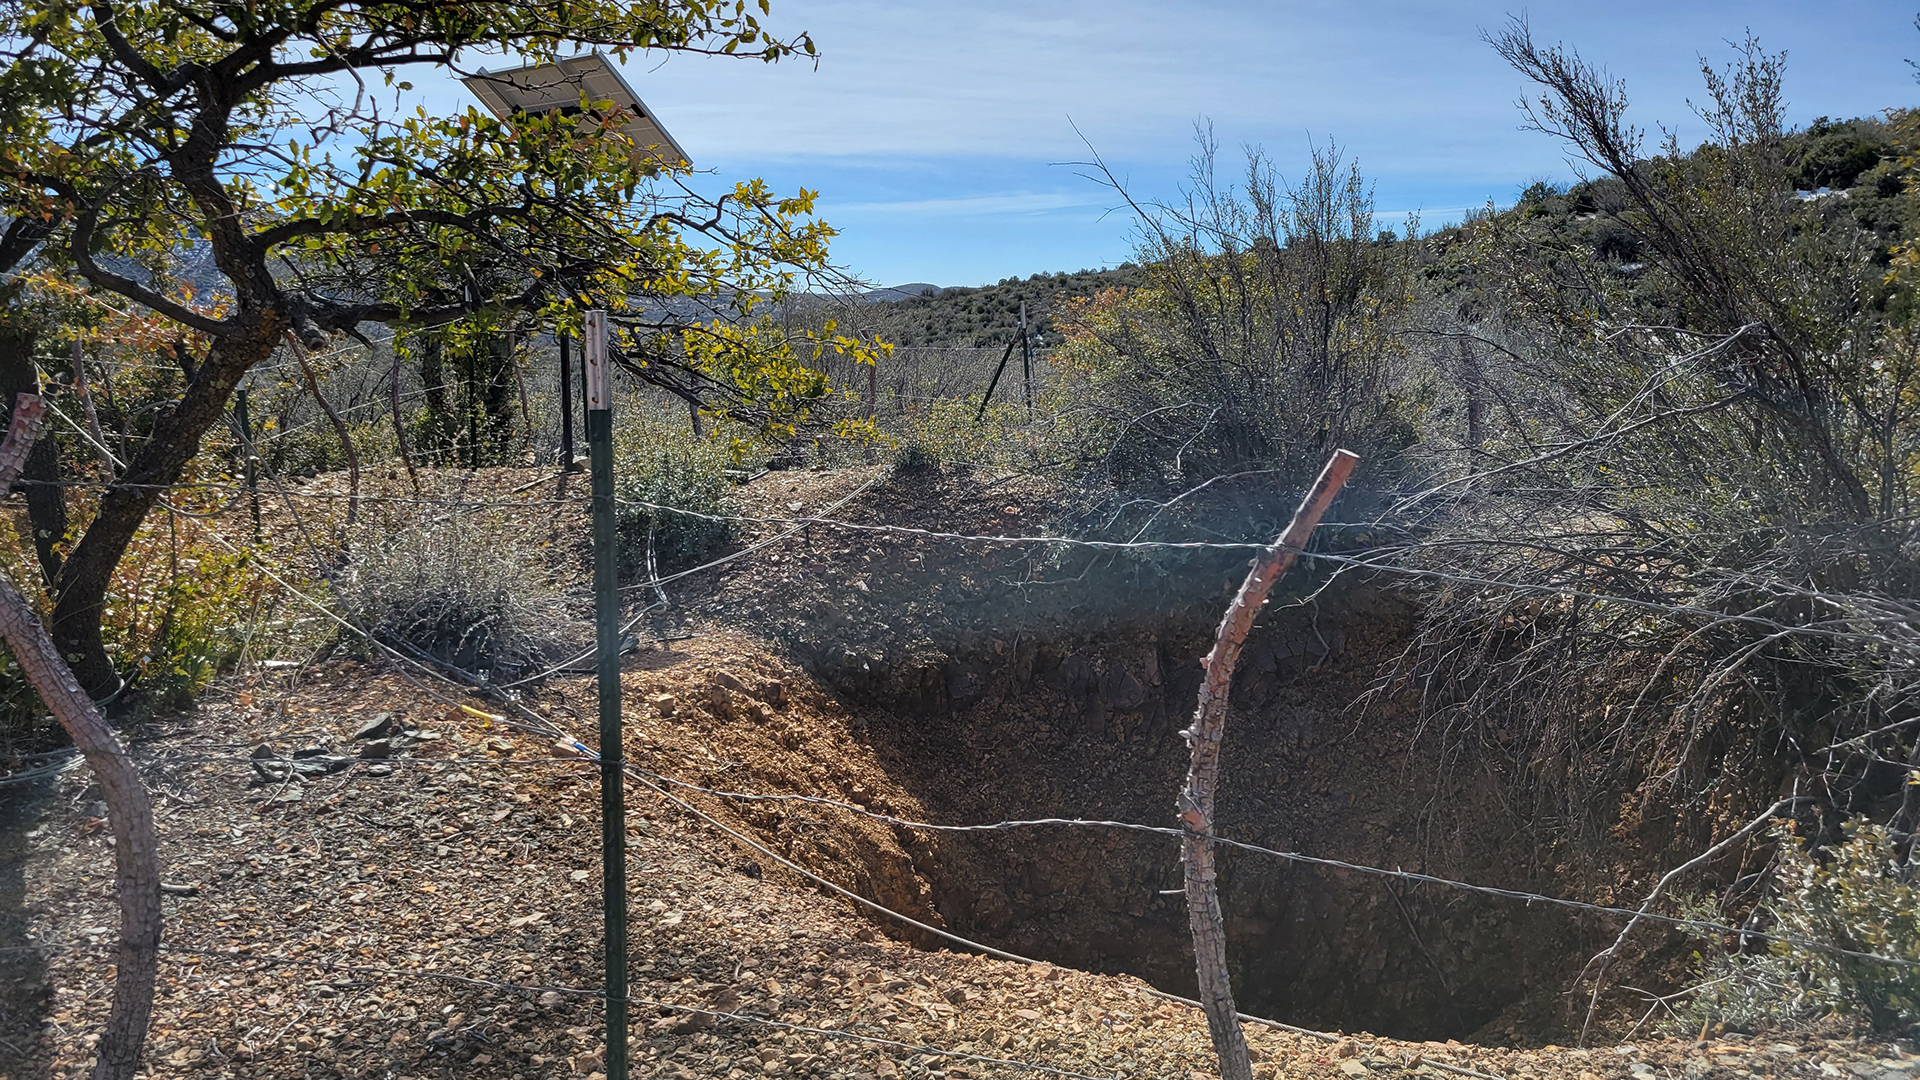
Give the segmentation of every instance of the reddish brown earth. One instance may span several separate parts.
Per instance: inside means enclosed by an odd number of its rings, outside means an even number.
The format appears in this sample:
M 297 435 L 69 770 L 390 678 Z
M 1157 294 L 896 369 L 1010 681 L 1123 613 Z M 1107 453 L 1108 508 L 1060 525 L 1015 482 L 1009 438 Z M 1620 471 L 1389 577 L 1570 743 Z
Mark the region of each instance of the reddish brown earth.
M 148 1072 L 152 1077 L 590 1077 L 602 1061 L 597 985 L 600 887 L 595 768 L 554 748 L 552 739 L 484 720 L 435 695 L 494 714 L 501 706 L 366 660 L 339 659 L 234 677 L 190 711 L 132 733 L 160 815 L 169 922 Z M 1203 1020 L 1142 982 L 1180 990 L 1188 963 L 1172 843 L 1112 832 L 1042 830 L 954 836 L 888 824 L 822 805 L 688 798 L 711 822 L 635 786 L 628 823 L 635 996 L 636 1076 L 1041 1076 L 996 1058 L 1095 1076 L 1164 1077 L 1210 1072 Z M 715 789 L 829 797 L 906 819 L 955 823 L 1064 815 L 1163 823 L 1184 757 L 1179 740 L 1213 597 L 1184 595 L 1150 567 L 1045 562 L 1030 549 L 815 527 L 673 590 L 675 605 L 623 664 L 629 759 L 644 770 Z M 1618 927 L 1596 918 L 1235 856 L 1223 881 L 1243 1008 L 1310 1027 L 1393 1031 L 1405 1040 L 1254 1030 L 1260 1076 L 1486 1075 L 1544 1080 L 1724 1076 L 1916 1076 L 1899 1048 L 1844 1039 L 1757 1036 L 1524 1050 L 1497 1045 L 1565 1037 L 1571 975 Z M 1361 587 L 1266 612 L 1237 689 L 1221 831 L 1276 847 L 1610 902 L 1627 898 L 1589 891 L 1588 863 L 1532 834 L 1467 755 L 1433 768 L 1434 744 L 1408 703 L 1383 696 L 1357 707 L 1405 636 L 1402 601 Z M 0 846 L 0 1029 L 0 1079 L 80 1075 L 105 1008 L 113 918 L 110 854 L 83 769 L 14 792 Z M 845 519 L 1000 533 L 1038 530 L 1050 494 L 1030 481 L 938 477 L 870 486 L 840 512 Z M 295 783 L 263 783 L 246 757 L 257 744 L 353 751 L 351 732 L 382 711 L 422 734 L 393 759 Z M 717 821 L 838 884 L 936 926 L 1083 971 L 980 958 L 865 914 L 716 828 Z M 747 512 L 807 513 L 841 499 L 872 474 L 774 474 L 740 492 Z M 527 697 L 526 706 L 590 742 L 592 681 L 564 676 Z M 864 1043 L 752 1023 L 755 1018 L 909 1044 Z M 1179 583 L 1232 579 L 1228 560 L 1171 575 Z M 556 559 L 579 565 L 566 519 L 553 523 Z M 1635 999 L 1623 992 L 1608 1013 L 1617 1030 Z

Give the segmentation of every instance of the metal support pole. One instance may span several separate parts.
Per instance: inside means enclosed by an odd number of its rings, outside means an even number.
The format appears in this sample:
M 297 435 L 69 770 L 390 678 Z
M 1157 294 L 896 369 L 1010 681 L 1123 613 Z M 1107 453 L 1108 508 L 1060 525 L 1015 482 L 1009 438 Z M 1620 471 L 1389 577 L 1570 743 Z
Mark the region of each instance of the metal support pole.
M 1004 372 L 1013 349 L 1020 340 L 1014 339 L 1009 341 L 996 369 L 990 381 L 976 414 L 975 423 L 980 423 L 989 404 L 999 381 Z
M 604 942 L 607 1031 L 606 1080 L 626 1080 L 628 1072 L 626 889 L 621 687 L 619 665 L 619 608 L 616 569 L 610 378 L 605 311 L 588 311 L 582 345 L 587 388 L 586 423 L 590 455 L 599 715 L 599 749 L 602 785 Z
M 262 538 L 261 516 L 258 492 L 258 473 L 259 459 L 255 450 L 254 434 L 249 415 L 249 393 L 247 388 L 241 387 L 235 391 L 234 400 L 235 419 L 240 430 L 244 457 L 244 482 L 249 498 L 254 543 L 259 543 Z
M 568 472 L 573 471 L 574 453 L 573 399 L 571 375 L 570 339 L 564 331 L 556 330 L 559 359 L 559 385 L 561 416 L 561 470 Z
M 1029 420 L 1032 418 L 1032 351 L 1028 329 L 1027 306 L 1023 300 L 1020 310 L 1020 340 L 1023 356 L 1024 389 L 1025 405 Z

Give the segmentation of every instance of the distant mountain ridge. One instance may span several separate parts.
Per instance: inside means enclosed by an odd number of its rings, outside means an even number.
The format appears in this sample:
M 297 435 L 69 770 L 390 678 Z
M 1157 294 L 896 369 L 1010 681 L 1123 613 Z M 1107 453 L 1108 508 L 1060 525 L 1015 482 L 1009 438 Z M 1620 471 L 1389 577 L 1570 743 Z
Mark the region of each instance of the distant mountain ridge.
M 878 288 L 861 294 L 862 299 L 869 302 L 893 302 L 925 296 L 937 296 L 946 291 L 941 287 L 930 283 L 916 282 L 895 286 Z
M 864 303 L 858 321 L 883 339 L 903 347 L 1000 347 L 1017 334 L 1022 302 L 1027 306 L 1029 332 L 1039 337 L 1038 345 L 1051 344 L 1059 338 L 1052 316 L 1062 301 L 1092 296 L 1109 288 L 1137 286 L 1142 280 L 1142 268 L 1129 262 L 1117 268 L 1060 273 L 1038 273 L 1025 278 L 1011 277 L 992 285 L 977 287 L 941 287 L 927 283 L 912 283 L 873 290 L 862 295 Z

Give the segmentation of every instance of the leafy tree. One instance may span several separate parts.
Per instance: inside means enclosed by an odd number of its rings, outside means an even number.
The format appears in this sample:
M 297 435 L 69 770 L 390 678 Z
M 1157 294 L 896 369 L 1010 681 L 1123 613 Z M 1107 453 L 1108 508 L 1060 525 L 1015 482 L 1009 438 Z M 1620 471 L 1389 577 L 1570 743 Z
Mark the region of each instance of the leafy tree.
M 724 394 L 744 371 L 763 418 L 808 413 L 810 385 L 788 394 L 790 343 L 753 341 L 729 328 L 764 295 L 826 270 L 827 226 L 811 218 L 811 193 L 778 199 L 759 182 L 742 183 L 717 200 L 696 195 L 679 169 L 662 169 L 634 150 L 611 103 L 582 99 L 578 113 L 496 119 L 471 107 L 445 117 L 405 106 L 414 70 L 438 79 L 464 70 L 468 57 L 504 54 L 544 61 L 580 49 L 746 55 L 769 61 L 815 52 L 808 36 L 775 37 L 760 22 L 767 9 L 732 0 L 592 0 L 563 6 L 433 0 L 350 5 L 339 0 L 0 1 L 0 118 L 11 135 L 0 151 L 0 204 L 9 218 L 4 243 L 12 263 L 45 281 L 69 279 L 158 315 L 177 329 L 182 386 L 112 482 L 53 582 L 52 633 L 85 687 L 99 695 L 118 684 L 99 626 L 111 571 L 163 490 L 180 476 L 244 375 L 285 343 L 310 351 L 373 326 L 420 330 L 478 319 L 576 326 L 581 309 L 600 304 L 621 313 L 620 351 L 636 369 L 695 398 Z

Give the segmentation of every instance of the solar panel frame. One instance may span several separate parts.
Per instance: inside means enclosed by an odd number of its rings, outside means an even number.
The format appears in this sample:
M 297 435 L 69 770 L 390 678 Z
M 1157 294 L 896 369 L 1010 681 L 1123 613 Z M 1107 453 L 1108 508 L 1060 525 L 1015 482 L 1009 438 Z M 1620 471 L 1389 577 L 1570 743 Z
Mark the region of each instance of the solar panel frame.
M 500 119 L 510 119 L 517 111 L 535 115 L 556 111 L 564 115 L 579 115 L 582 94 L 589 100 L 610 100 L 630 113 L 622 129 L 634 141 L 637 151 L 666 167 L 691 165 L 690 157 L 606 57 L 598 51 L 495 73 L 483 69 L 461 80 Z

